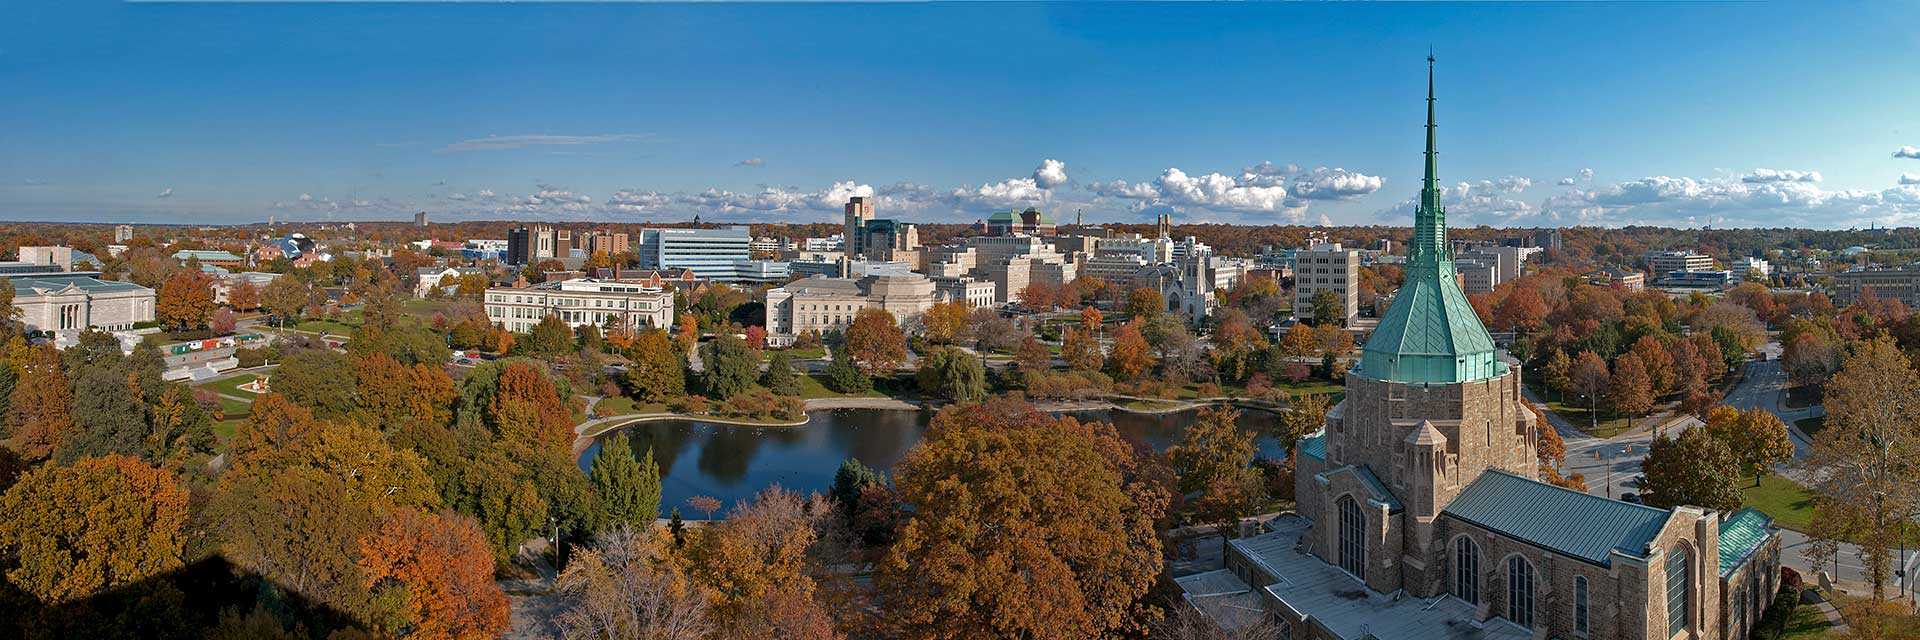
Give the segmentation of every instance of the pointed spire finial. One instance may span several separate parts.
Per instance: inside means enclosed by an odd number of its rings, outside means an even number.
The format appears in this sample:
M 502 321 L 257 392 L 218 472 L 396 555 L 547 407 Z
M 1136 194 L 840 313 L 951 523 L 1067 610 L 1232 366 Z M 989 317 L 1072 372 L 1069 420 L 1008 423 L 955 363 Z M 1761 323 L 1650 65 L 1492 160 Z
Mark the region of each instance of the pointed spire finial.
M 1419 205 L 1416 214 L 1414 243 L 1410 250 L 1410 259 L 1428 258 L 1437 261 L 1445 258 L 1448 251 L 1443 209 L 1441 205 L 1441 194 L 1437 178 L 1437 153 L 1435 111 L 1434 64 L 1435 59 L 1430 49 L 1427 59 L 1429 66 L 1429 77 L 1427 101 L 1425 168 Z

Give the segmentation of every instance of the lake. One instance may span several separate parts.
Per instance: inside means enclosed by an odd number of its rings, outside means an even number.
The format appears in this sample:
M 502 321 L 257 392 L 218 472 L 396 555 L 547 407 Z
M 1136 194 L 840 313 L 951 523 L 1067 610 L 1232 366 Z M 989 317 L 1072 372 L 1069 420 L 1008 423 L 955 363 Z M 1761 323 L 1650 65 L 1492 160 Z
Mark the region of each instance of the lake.
M 810 421 L 803 427 L 746 427 L 691 420 L 645 422 L 601 436 L 578 460 L 583 471 L 589 470 L 602 442 L 614 437 L 628 437 L 636 455 L 651 448 L 662 471 L 662 515 L 677 505 L 687 518 L 701 517 L 684 506 L 688 498 L 701 495 L 717 497 L 728 507 L 774 484 L 801 492 L 827 491 L 842 460 L 851 457 L 879 470 L 889 470 L 920 439 L 934 412 L 878 409 L 841 409 L 809 412 Z M 1196 417 L 1197 410 L 1154 415 L 1096 409 L 1068 413 L 1080 419 L 1111 422 L 1123 436 L 1163 450 L 1175 441 L 1182 428 Z M 1269 434 L 1278 417 L 1266 411 L 1242 409 L 1240 428 Z M 1262 435 L 1258 441 L 1261 456 L 1278 459 L 1285 454 L 1277 439 Z

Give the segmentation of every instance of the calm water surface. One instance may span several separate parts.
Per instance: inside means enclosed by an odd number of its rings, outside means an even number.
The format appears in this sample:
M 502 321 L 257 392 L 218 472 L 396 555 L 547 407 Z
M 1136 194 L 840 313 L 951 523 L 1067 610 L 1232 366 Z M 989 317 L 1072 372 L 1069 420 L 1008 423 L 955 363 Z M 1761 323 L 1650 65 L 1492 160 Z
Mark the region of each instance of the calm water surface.
M 850 456 L 880 470 L 890 470 L 920 438 L 934 413 L 926 411 L 845 409 L 809 412 L 809 424 L 794 428 L 763 428 L 723 425 L 693 420 L 648 422 L 602 436 L 578 460 L 583 471 L 590 470 L 602 442 L 615 437 L 627 437 L 636 454 L 651 448 L 663 474 L 662 514 L 677 505 L 687 517 L 701 517 L 685 506 L 687 498 L 706 494 L 720 499 L 728 506 L 774 484 L 804 492 L 827 490 L 840 463 Z M 1195 410 L 1161 415 L 1098 410 L 1070 412 L 1080 419 L 1112 422 L 1127 439 L 1145 442 L 1161 451 L 1176 440 L 1181 430 L 1197 416 Z M 1244 429 L 1266 434 L 1278 417 L 1265 411 L 1243 409 L 1239 424 Z M 1273 459 L 1285 455 L 1277 440 L 1264 435 L 1258 439 L 1261 455 Z

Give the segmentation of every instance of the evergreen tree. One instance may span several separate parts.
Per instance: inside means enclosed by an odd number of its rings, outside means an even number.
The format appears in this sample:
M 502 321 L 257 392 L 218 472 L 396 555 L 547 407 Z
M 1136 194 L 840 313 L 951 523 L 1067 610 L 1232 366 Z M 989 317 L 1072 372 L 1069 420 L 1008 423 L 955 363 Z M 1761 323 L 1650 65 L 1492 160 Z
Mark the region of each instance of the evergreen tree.
M 923 391 L 958 402 L 979 400 L 987 394 L 985 372 L 978 359 L 957 349 L 945 348 L 936 351 L 923 359 L 916 375 L 917 382 Z
M 702 383 L 709 397 L 718 400 L 723 400 L 748 390 L 755 380 L 757 365 L 755 354 L 743 340 L 728 333 L 721 333 L 713 340 L 702 345 L 700 354 L 704 368 L 702 374 Z
M 858 393 L 872 389 L 872 380 L 854 365 L 846 348 L 835 348 L 832 361 L 825 371 L 827 378 L 824 384 L 832 390 L 841 393 Z
M 786 353 L 775 351 L 768 356 L 767 369 L 759 379 L 759 383 L 778 396 L 801 396 L 803 392 L 800 380 L 790 365 L 790 358 Z
M 628 438 L 624 435 L 616 435 L 605 444 L 595 461 L 591 475 L 592 484 L 601 501 L 602 513 L 601 525 L 603 529 L 625 523 L 640 529 L 648 528 L 657 516 L 661 491 L 658 468 L 649 449 L 642 460 L 636 460 Z

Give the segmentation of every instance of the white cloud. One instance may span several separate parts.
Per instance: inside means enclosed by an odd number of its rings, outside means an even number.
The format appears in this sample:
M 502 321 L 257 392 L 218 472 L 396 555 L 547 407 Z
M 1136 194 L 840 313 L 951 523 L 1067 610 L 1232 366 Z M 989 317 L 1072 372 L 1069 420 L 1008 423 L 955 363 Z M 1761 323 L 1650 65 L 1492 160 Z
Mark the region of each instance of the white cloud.
M 1891 155 L 1895 158 L 1920 159 L 1920 147 L 1908 145 L 1898 149 Z
M 468 196 L 463 193 L 456 192 L 446 195 L 447 199 L 457 201 L 464 201 L 468 200 Z
M 493 190 L 487 189 L 481 189 L 476 194 L 477 196 L 484 199 L 490 199 L 495 198 L 497 194 Z
M 439 149 L 439 153 L 516 149 L 534 146 L 573 146 L 620 142 L 631 142 L 651 138 L 652 134 L 553 135 L 541 134 L 494 136 L 464 140 L 449 144 Z
M 1920 185 L 1920 174 L 1910 173 L 1902 173 L 1898 180 L 1898 184 L 1903 185 Z
M 1823 179 L 1819 171 L 1778 170 L 1763 168 L 1757 168 L 1750 174 L 1741 177 L 1742 182 L 1751 183 L 1792 182 L 1819 182 Z
M 1135 208 L 1155 206 L 1187 207 L 1238 213 L 1285 213 L 1289 219 L 1297 221 L 1304 213 L 1301 208 L 1288 206 L 1288 189 L 1265 176 L 1244 170 L 1239 176 L 1228 176 L 1217 172 L 1194 176 L 1178 168 L 1169 168 L 1151 182 L 1130 183 L 1120 180 L 1092 185 L 1091 190 L 1098 195 L 1138 201 Z
M 1309 171 L 1291 176 L 1289 183 L 1294 197 L 1310 200 L 1337 200 L 1348 199 L 1372 193 L 1382 188 L 1384 184 L 1383 178 L 1338 168 L 1317 167 Z
M 766 161 L 760 157 L 753 157 L 738 162 L 733 166 L 740 167 L 760 167 L 764 166 Z
M 1039 188 L 1050 190 L 1065 184 L 1069 181 L 1066 171 L 1066 163 L 1053 159 L 1045 159 L 1039 167 L 1035 169 L 1032 178 Z
M 1592 180 L 1595 174 L 1594 170 L 1590 168 L 1583 168 L 1578 173 L 1579 178 L 1584 181 Z
M 1562 186 L 1573 186 L 1576 182 L 1575 178 L 1568 176 L 1570 177 L 1564 177 L 1558 180 L 1557 185 Z
M 174 190 L 170 187 L 167 187 L 156 196 L 156 198 L 167 198 L 173 195 Z
M 1892 226 L 1907 225 L 1920 221 L 1920 185 L 1902 185 L 1880 191 L 1862 190 L 1825 190 L 1804 177 L 1797 181 L 1753 181 L 1729 178 L 1701 179 L 1687 177 L 1653 176 L 1554 196 L 1541 206 L 1541 213 L 1551 220 L 1608 226 L 1636 224 L 1689 226 L 1702 224 L 1767 227 L 1797 226 L 1802 227 L 1866 226 L 1869 222 Z
M 1537 206 L 1519 198 L 1519 194 L 1533 186 L 1533 181 L 1528 177 L 1510 175 L 1473 182 L 1459 182 L 1452 185 L 1440 185 L 1441 201 L 1450 224 L 1457 226 L 1480 224 L 1500 225 L 1507 224 L 1516 219 L 1538 214 Z M 1410 224 L 1418 205 L 1416 194 L 1375 215 L 1381 219 L 1394 224 Z

